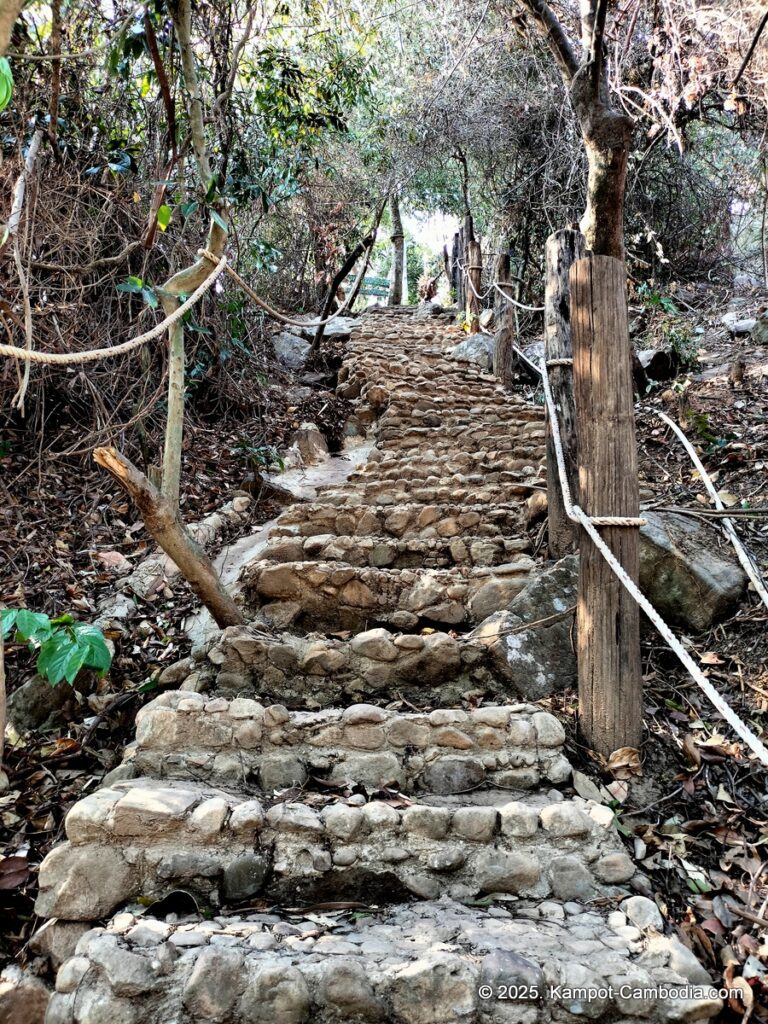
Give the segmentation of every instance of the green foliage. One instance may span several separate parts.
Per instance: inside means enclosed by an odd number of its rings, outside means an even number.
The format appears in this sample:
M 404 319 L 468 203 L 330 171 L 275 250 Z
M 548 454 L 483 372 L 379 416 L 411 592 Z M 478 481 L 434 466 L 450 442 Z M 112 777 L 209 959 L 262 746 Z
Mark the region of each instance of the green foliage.
M 27 645 L 30 651 L 37 652 L 36 668 L 40 675 L 54 685 L 65 679 L 71 685 L 82 668 L 91 668 L 103 677 L 110 668 L 112 657 L 102 632 L 98 627 L 75 621 L 71 615 L 63 615 L 51 620 L 47 614 L 32 612 L 26 609 L 3 609 L 0 613 L 3 639 L 12 635 L 15 642 Z
M 0 113 L 10 104 L 13 93 L 13 77 L 9 62 L 6 57 L 0 57 Z
M 133 276 L 129 276 L 125 281 L 116 285 L 116 290 L 127 293 L 141 295 L 143 301 L 153 309 L 158 307 L 159 301 L 153 287 L 148 285 L 140 278 Z
M 275 467 L 282 471 L 285 467 L 284 462 L 274 446 L 254 444 L 249 438 L 240 438 L 236 450 L 243 455 L 251 468 L 257 472 Z

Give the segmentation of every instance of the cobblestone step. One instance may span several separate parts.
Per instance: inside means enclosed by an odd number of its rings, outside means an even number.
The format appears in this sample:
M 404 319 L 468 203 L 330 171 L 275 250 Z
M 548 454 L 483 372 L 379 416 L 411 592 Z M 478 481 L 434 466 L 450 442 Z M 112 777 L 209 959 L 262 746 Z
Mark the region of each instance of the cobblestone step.
M 158 920 L 138 907 L 85 934 L 60 972 L 47 1024 L 92 1024 L 97 1020 L 125 1024 L 167 1024 L 178 1021 L 247 1024 L 431 1024 L 460 1021 L 464 1024 L 544 1024 L 583 1021 L 588 1006 L 590 1020 L 631 1024 L 711 1020 L 723 1006 L 690 952 L 677 940 L 633 925 L 633 918 L 643 922 L 643 897 L 633 897 L 612 911 L 552 901 L 491 908 L 467 907 L 448 898 L 369 912 L 352 921 L 315 914 L 285 916 L 268 912 Z
M 365 798 L 362 794 L 342 800 L 290 789 L 288 800 L 272 801 L 191 782 L 140 778 L 116 782 L 80 800 L 66 816 L 67 842 L 56 848 L 41 865 L 36 910 L 41 916 L 75 920 L 96 920 L 129 901 L 161 899 L 172 889 L 188 890 L 212 907 L 241 902 L 266 891 L 273 900 L 325 900 L 342 891 L 347 899 L 382 903 L 407 899 L 409 894 L 431 899 L 445 894 L 463 900 L 493 893 L 582 901 L 625 896 L 636 867 L 621 846 L 609 809 L 578 798 L 564 799 L 558 791 L 496 794 L 492 802 L 456 797 L 446 804 L 433 795 L 429 804 Z
M 320 535 L 307 538 L 286 536 L 270 537 L 262 559 L 274 562 L 331 561 L 359 567 L 366 566 L 382 568 L 448 568 L 454 566 L 469 566 L 492 567 L 510 562 L 517 553 L 530 551 L 530 542 L 526 539 L 511 539 L 498 535 L 481 538 L 473 533 L 463 533 L 456 520 L 448 521 L 442 528 L 448 534 L 441 537 L 438 531 L 440 527 L 432 528 L 430 537 L 398 539 L 392 537 Z
M 489 615 L 505 606 L 525 585 L 535 564 L 529 555 L 518 553 L 507 563 L 488 568 L 455 569 L 387 569 L 345 566 L 337 563 L 312 561 L 271 563 L 260 561 L 245 567 L 242 578 L 245 599 L 255 608 L 276 602 L 290 602 L 299 605 L 300 612 L 296 622 L 302 627 L 364 630 L 371 624 L 390 624 L 405 630 L 413 630 L 420 625 L 444 624 L 452 626 L 475 626 Z

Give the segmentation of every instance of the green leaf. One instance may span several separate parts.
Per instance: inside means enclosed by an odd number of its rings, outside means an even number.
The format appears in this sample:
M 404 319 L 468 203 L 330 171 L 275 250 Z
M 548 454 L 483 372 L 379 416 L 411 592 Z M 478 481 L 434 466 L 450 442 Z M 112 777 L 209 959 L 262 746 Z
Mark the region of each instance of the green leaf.
M 16 619 L 16 630 L 21 639 L 25 641 L 36 641 L 41 643 L 49 637 L 53 631 L 49 617 L 45 614 L 32 612 L 26 609 L 20 609 Z
M 76 644 L 72 650 L 66 663 L 64 673 L 66 680 L 72 685 L 76 677 L 80 670 L 87 661 L 89 650 L 87 644 Z
M 158 209 L 157 214 L 157 223 L 160 230 L 164 232 L 170 224 L 172 213 L 171 207 L 166 204 L 162 204 Z
M 42 645 L 36 666 L 39 674 L 53 685 L 57 684 L 64 678 L 70 656 L 77 645 L 64 631 L 57 631 Z
M 181 216 L 186 220 L 197 210 L 198 206 L 197 201 L 191 201 L 180 205 Z
M 0 622 L 2 626 L 2 635 L 5 639 L 13 630 L 19 610 L 17 609 L 2 609 L 0 612 Z
M 8 105 L 12 97 L 14 81 L 10 65 L 6 57 L 0 57 L 0 112 L 4 110 Z
M 145 287 L 140 291 L 145 303 L 153 309 L 158 309 L 159 301 L 153 289 Z
M 228 232 L 228 228 L 226 222 L 216 210 L 210 210 L 212 220 L 226 233 Z
M 78 643 L 84 645 L 87 650 L 85 665 L 99 672 L 102 676 L 109 670 L 112 660 L 112 655 L 101 630 L 97 627 L 79 622 L 74 628 L 76 638 Z

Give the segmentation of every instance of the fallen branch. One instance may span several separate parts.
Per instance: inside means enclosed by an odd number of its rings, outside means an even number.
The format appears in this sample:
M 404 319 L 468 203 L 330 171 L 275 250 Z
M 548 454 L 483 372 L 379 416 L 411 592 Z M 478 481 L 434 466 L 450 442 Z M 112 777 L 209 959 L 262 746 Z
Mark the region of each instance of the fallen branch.
M 244 616 L 222 584 L 206 552 L 189 534 L 179 519 L 175 508 L 137 467 L 113 448 L 95 448 L 94 461 L 107 471 L 128 494 L 139 510 L 149 532 L 168 557 L 172 559 L 196 595 L 209 611 L 219 627 L 245 624 Z

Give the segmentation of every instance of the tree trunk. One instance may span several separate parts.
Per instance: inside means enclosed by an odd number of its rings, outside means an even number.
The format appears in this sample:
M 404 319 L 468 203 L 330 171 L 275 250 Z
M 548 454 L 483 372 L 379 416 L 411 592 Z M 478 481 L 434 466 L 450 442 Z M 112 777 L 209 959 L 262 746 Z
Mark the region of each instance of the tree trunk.
M 574 103 L 580 123 L 588 164 L 586 207 L 580 225 L 588 249 L 595 254 L 624 260 L 624 208 L 627 165 L 632 142 L 633 120 L 626 115 L 613 110 L 600 98 L 578 99 L 579 89 L 574 87 Z
M 392 306 L 398 306 L 402 304 L 403 298 L 403 287 L 405 264 L 405 239 L 398 196 L 394 193 L 390 200 L 390 207 L 392 222 L 392 231 L 391 238 L 393 249 L 393 271 L 388 304 Z
M 547 240 L 546 249 L 545 326 L 545 356 L 548 361 L 572 357 L 569 285 L 569 272 L 573 263 L 584 256 L 585 239 L 578 231 L 566 229 L 555 232 Z M 578 471 L 572 366 L 551 366 L 549 373 L 554 402 L 558 412 L 558 422 L 570 488 L 575 501 L 578 493 Z M 559 559 L 571 551 L 575 542 L 575 526 L 566 516 L 559 479 L 551 426 L 548 420 L 547 433 L 548 545 L 550 558 Z
M 221 627 L 244 624 L 244 616 L 222 584 L 206 552 L 188 533 L 179 519 L 177 510 L 132 463 L 113 448 L 96 448 L 93 459 L 112 476 L 129 495 L 141 513 L 147 529 L 161 548 L 173 561 L 196 595 L 210 612 L 217 625 Z
M 185 360 L 184 329 L 181 321 L 177 321 L 169 330 L 169 372 L 167 421 L 164 448 L 162 490 L 164 496 L 174 508 L 178 507 L 179 498 L 184 421 L 185 391 Z M 212 176 L 206 149 L 203 110 L 191 37 L 191 10 L 189 0 L 180 0 L 173 19 L 180 51 L 192 142 L 200 183 L 204 191 L 208 189 Z M 169 316 L 178 306 L 178 295 L 192 293 L 206 278 L 213 269 L 208 261 L 200 258 L 191 266 L 175 274 L 161 288 L 163 311 Z M 223 253 L 227 235 L 227 231 L 211 219 L 206 246 L 213 255 L 220 257 Z
M 1 629 L 0 631 L 0 793 L 3 793 L 3 772 L 2 768 L 4 753 L 5 732 L 7 717 L 7 697 L 4 664 L 4 642 Z

